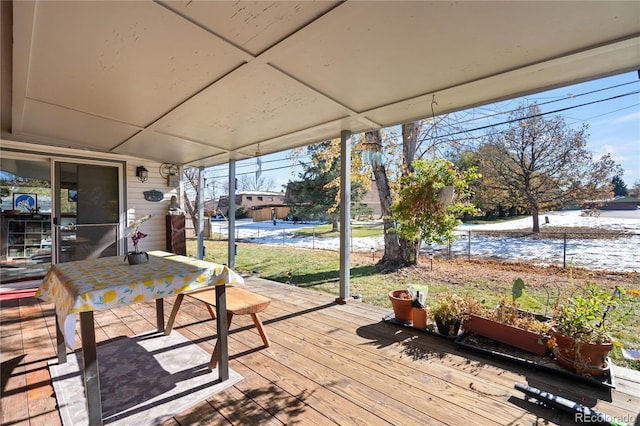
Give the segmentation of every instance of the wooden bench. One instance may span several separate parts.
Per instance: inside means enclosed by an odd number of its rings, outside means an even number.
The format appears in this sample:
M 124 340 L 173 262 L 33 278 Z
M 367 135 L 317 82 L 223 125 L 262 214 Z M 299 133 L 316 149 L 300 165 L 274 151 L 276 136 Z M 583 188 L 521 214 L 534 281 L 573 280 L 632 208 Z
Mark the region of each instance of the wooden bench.
M 231 322 L 234 315 L 251 315 L 253 321 L 261 337 L 265 347 L 269 347 L 270 343 L 258 314 L 267 308 L 271 300 L 268 298 L 237 287 L 227 286 L 226 291 L 227 327 L 230 328 Z M 216 318 L 214 309 L 216 301 L 216 291 L 214 286 L 189 292 L 178 294 L 169 319 L 165 333 L 168 335 L 172 330 L 176 317 L 184 296 L 188 296 L 203 302 L 207 308 L 212 318 Z M 213 370 L 217 365 L 217 360 L 218 343 L 217 341 L 208 367 Z

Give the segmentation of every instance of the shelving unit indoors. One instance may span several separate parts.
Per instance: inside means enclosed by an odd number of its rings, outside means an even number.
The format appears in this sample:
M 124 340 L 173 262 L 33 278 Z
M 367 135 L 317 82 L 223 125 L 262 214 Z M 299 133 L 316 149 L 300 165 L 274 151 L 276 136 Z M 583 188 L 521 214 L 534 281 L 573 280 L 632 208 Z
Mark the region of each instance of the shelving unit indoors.
M 9 219 L 7 229 L 7 250 L 6 254 L 7 258 L 24 257 L 31 257 L 39 254 L 43 250 L 51 248 L 51 225 L 49 221 L 37 220 L 21 220 Z

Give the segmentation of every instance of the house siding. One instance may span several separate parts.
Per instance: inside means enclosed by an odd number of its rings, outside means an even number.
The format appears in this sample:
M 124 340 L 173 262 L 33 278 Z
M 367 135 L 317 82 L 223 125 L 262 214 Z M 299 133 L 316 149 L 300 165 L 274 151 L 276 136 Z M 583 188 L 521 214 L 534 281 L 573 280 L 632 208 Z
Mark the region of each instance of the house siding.
M 127 200 L 126 225 L 143 216 L 148 214 L 152 217 L 140 226 L 139 230 L 148 236 L 139 242 L 139 249 L 143 251 L 166 250 L 166 222 L 165 218 L 171 198 L 174 194 L 180 201 L 179 189 L 167 186 L 167 180 L 160 175 L 160 163 L 145 161 L 129 161 L 126 166 L 127 188 Z M 144 197 L 144 191 L 158 190 L 164 194 L 162 201 L 156 202 L 147 201 Z M 140 182 L 136 175 L 136 166 L 144 166 L 148 171 L 148 181 Z M 127 244 L 128 251 L 133 249 L 132 240 L 128 237 Z

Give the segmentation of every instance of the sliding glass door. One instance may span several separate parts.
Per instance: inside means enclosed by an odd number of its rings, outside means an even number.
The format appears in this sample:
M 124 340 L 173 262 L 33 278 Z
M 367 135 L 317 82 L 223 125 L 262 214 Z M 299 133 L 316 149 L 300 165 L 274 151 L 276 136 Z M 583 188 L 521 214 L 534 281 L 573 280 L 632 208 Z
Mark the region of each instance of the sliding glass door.
M 118 245 L 119 220 L 122 200 L 121 189 L 122 165 L 54 161 L 54 191 L 55 197 L 53 218 L 55 263 L 117 255 L 119 254 Z

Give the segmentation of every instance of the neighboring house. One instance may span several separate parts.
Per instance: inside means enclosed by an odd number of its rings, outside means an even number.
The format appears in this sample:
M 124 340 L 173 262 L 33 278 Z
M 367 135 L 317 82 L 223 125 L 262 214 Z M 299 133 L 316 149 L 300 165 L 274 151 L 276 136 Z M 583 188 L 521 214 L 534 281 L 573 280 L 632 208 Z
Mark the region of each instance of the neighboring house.
M 247 216 L 253 218 L 255 221 L 268 220 L 272 219 L 271 211 L 273 208 L 277 219 L 285 219 L 289 213 L 289 208 L 284 202 L 285 192 L 255 191 L 246 191 L 237 193 L 235 199 L 236 210 L 240 208 L 244 208 Z M 228 196 L 223 196 L 218 200 L 217 209 L 226 216 L 228 216 L 229 206 L 229 201 Z
M 377 185 L 377 181 L 373 180 L 372 183 L 371 188 L 365 193 L 361 202 L 363 206 L 368 208 L 372 211 L 371 215 L 375 218 L 381 218 L 382 212 L 378 190 Z
M 205 216 L 209 216 L 213 217 L 217 215 L 218 205 L 218 201 L 214 200 L 206 200 L 204 203 L 204 208 Z
M 382 212 L 376 181 L 372 181 L 371 189 L 366 191 L 360 203 L 362 207 L 369 209 L 371 210 L 370 217 L 379 218 L 382 216 Z M 299 182 L 290 182 L 287 186 L 284 198 L 284 202 L 291 206 L 297 203 L 299 187 Z
M 620 197 L 612 200 L 606 201 L 604 203 L 600 208 L 602 210 L 636 210 L 640 204 L 640 199 L 631 197 Z

